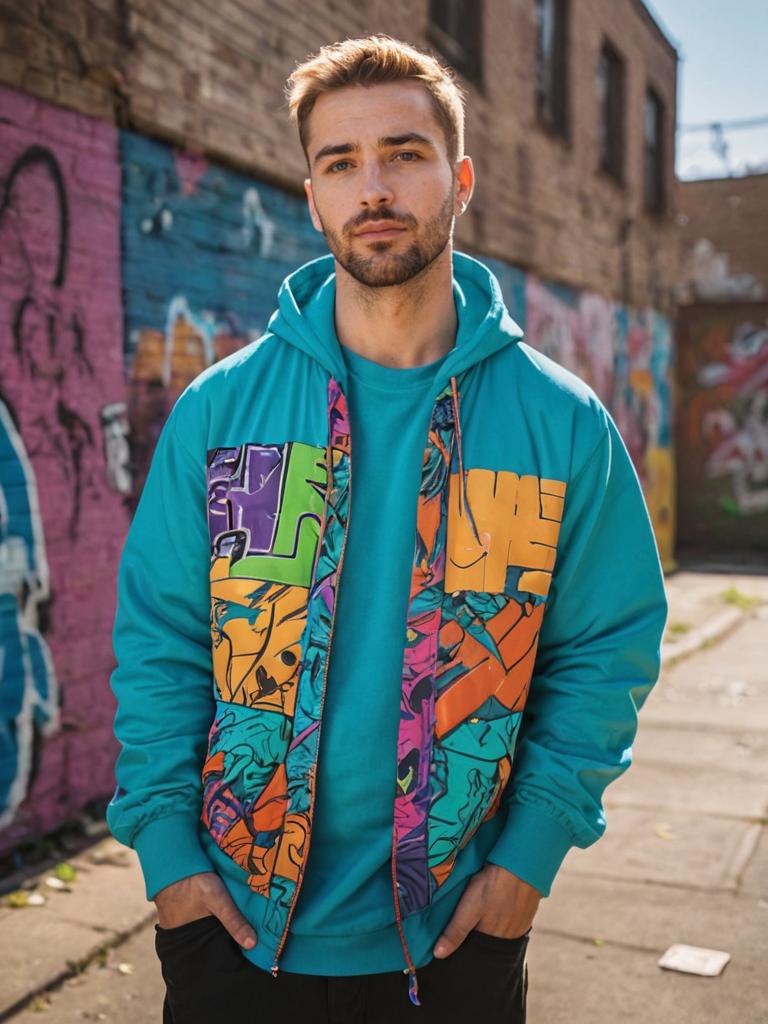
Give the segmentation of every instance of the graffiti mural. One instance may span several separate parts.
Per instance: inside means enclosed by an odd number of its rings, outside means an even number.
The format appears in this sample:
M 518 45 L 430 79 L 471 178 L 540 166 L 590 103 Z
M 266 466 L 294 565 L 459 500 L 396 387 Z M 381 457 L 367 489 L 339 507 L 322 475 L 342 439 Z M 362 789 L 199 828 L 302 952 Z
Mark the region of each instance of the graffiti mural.
M 663 564 L 669 568 L 673 563 L 674 533 L 675 528 L 671 404 L 672 347 L 669 321 L 653 309 L 630 310 L 594 294 L 540 281 L 528 275 L 526 289 L 524 324 L 527 342 L 589 383 L 609 409 L 622 435 L 642 483 Z
M 22 440 L 5 403 L 0 399 L 0 622 L 2 645 L 0 661 L 0 828 L 9 824 L 27 792 L 33 766 L 33 752 L 39 753 L 39 740 L 56 732 L 59 726 L 58 683 L 49 647 L 40 630 L 40 611 L 49 597 L 49 573 L 41 524 L 35 477 Z
M 680 308 L 680 371 L 679 375 L 680 415 L 676 443 L 685 455 L 680 468 L 680 542 L 693 546 L 707 544 L 738 551 L 753 548 L 768 550 L 768 303 L 752 304 L 704 304 Z
M 327 251 L 322 237 L 312 228 L 305 201 L 194 156 L 188 156 L 134 134 L 125 133 L 120 137 L 123 163 L 123 269 L 126 300 L 125 365 L 129 391 L 129 416 L 135 496 L 139 495 L 160 428 L 179 393 L 205 367 L 260 336 L 274 308 L 275 297 L 283 277 L 301 263 Z
M 0 127 L 0 542 L 0 608 L 2 612 L 0 659 L 0 843 L 6 849 L 21 835 L 46 832 L 110 785 L 113 753 L 109 700 L 104 694 L 112 661 L 110 635 L 116 563 L 127 520 L 125 454 L 118 454 L 113 434 L 119 419 L 103 400 L 125 401 L 120 353 L 107 343 L 119 322 L 119 172 L 114 129 L 0 88 L 4 117 Z

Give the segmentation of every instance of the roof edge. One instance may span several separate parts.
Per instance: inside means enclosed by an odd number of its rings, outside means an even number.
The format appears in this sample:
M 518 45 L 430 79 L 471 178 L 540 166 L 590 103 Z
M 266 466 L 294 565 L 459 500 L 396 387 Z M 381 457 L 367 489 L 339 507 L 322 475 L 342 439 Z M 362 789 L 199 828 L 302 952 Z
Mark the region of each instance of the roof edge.
M 652 26 L 656 33 L 666 46 L 675 56 L 678 61 L 679 59 L 678 44 L 672 41 L 672 38 L 662 26 L 657 14 L 648 5 L 645 0 L 632 0 L 633 5 L 640 12 L 642 17 Z

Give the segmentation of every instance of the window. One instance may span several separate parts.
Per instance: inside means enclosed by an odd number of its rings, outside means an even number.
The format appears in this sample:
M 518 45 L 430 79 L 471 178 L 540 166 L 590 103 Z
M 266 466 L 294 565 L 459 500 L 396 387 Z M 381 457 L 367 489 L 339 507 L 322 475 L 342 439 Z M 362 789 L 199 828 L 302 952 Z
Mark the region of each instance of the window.
M 624 109 L 625 75 L 624 61 L 614 48 L 607 41 L 602 48 L 598 64 L 596 80 L 599 109 L 598 139 L 599 143 L 599 167 L 619 182 L 623 182 L 624 166 Z
M 559 135 L 567 136 L 567 107 L 566 103 L 567 69 L 567 0 L 536 0 L 537 38 L 536 69 L 536 110 L 540 122 Z
M 665 207 L 664 172 L 664 147 L 663 143 L 664 121 L 664 105 L 658 94 L 651 86 L 646 91 L 644 114 L 644 197 L 646 210 L 652 212 L 662 212 Z
M 430 0 L 429 11 L 429 35 L 431 40 L 455 70 L 467 78 L 481 85 L 482 71 L 482 0 Z

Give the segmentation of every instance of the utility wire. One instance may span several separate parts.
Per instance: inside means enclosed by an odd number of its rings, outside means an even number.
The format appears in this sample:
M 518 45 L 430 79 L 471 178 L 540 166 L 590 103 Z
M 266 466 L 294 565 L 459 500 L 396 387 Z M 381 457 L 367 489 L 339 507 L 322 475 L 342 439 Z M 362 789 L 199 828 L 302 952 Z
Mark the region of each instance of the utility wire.
M 716 129 L 721 130 L 725 129 L 729 131 L 758 127 L 762 125 L 768 125 L 768 116 L 763 116 L 755 118 L 730 120 L 717 120 L 705 123 L 682 125 L 677 125 L 677 130 L 682 132 L 709 131 Z

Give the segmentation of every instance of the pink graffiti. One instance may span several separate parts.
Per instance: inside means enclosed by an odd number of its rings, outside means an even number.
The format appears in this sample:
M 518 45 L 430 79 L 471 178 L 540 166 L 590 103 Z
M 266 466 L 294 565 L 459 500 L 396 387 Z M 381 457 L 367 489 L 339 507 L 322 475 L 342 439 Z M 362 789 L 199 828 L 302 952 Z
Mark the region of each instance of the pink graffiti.
M 748 322 L 738 326 L 726 348 L 727 361 L 707 364 L 698 373 L 699 383 L 705 387 L 727 387 L 731 396 L 729 406 L 711 410 L 702 418 L 702 434 L 709 448 L 705 469 L 710 478 L 730 477 L 737 510 L 743 515 L 768 512 L 768 366 L 768 325 Z
M 113 662 L 110 633 L 114 614 L 114 579 L 129 517 L 124 503 L 120 448 L 115 439 L 120 408 L 126 397 L 121 340 L 122 315 L 120 283 L 120 178 L 115 127 L 0 87 L 0 334 L 0 393 L 6 414 L 5 436 L 12 439 L 24 467 L 30 496 L 27 519 L 39 538 L 34 551 L 45 551 L 45 580 L 33 592 L 34 615 L 17 634 L 23 644 L 32 644 L 50 660 L 45 678 L 56 679 L 62 697 L 60 730 L 54 736 L 26 730 L 0 843 L 2 852 L 29 836 L 47 833 L 78 813 L 90 800 L 108 796 L 113 785 L 114 741 L 111 728 L 114 706 L 107 679 Z M 18 530 L 10 531 L 3 550 L 19 553 Z M 32 692 L 18 672 L 13 684 Z

